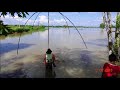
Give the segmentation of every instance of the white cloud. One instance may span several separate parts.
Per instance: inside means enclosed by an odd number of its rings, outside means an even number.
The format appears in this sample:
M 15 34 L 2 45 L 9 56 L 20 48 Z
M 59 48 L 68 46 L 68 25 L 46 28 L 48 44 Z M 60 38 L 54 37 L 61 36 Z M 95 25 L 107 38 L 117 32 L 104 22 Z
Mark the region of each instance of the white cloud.
M 52 24 L 57 25 L 65 25 L 66 23 L 64 19 L 52 19 L 54 20 L 50 21 L 50 24 L 54 25 Z
M 46 16 L 42 15 L 40 17 L 39 15 L 39 20 L 38 21 L 42 24 L 47 23 L 48 22 L 48 18 Z
M 8 15 L 4 16 L 6 17 L 1 16 L 1 19 L 5 19 L 14 18 L 12 16 Z
M 65 20 L 63 19 L 52 19 L 54 20 L 49 20 L 49 24 L 52 25 L 64 25 L 65 24 Z M 39 24 L 48 24 L 48 17 L 47 17 L 43 15 L 39 16 L 39 19 L 36 21 L 39 22 L 41 23 Z
M 12 17 L 12 16 L 8 14 L 8 16 L 7 14 L 4 18 L 2 15 L 1 20 L 4 20 L 2 21 L 6 24 L 23 24 L 26 20 L 27 19 L 19 18 L 16 14 L 15 17 Z

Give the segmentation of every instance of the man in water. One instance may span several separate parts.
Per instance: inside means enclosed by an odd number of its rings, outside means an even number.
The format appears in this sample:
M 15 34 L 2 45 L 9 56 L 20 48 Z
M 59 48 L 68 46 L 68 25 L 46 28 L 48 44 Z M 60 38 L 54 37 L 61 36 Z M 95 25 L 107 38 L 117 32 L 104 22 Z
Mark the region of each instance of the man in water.
M 44 58 L 44 62 L 46 69 L 45 71 L 47 72 L 45 74 L 47 78 L 48 77 L 54 76 L 51 74 L 53 74 L 53 70 L 52 66 L 56 67 L 55 62 L 54 64 L 55 59 L 55 55 L 53 54 L 51 49 L 48 49 L 46 53 Z
M 110 54 L 112 55 L 109 55 L 109 62 L 105 63 L 103 67 L 102 79 L 103 78 L 117 78 L 120 73 L 120 66 L 116 65 L 117 58 L 114 54 Z

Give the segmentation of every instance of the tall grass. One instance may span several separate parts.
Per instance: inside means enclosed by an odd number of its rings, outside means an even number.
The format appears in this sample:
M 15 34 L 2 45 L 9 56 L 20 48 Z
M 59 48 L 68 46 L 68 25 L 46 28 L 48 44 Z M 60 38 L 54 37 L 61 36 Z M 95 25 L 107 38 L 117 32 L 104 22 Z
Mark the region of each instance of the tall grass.
M 20 33 L 27 32 L 40 31 L 45 31 L 45 26 L 30 26 L 32 25 L 20 26 L 20 27 L 16 25 L 9 25 L 9 26 L 11 30 L 11 31 L 7 33 L 9 34 Z

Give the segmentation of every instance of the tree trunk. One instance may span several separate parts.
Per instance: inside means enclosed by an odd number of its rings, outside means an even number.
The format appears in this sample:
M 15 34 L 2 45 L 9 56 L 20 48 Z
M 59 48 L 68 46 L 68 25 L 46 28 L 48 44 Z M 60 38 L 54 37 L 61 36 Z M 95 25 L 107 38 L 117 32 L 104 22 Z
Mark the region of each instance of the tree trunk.
M 109 50 L 112 50 L 113 43 L 112 40 L 112 36 L 111 23 L 111 13 L 109 12 L 107 12 L 107 27 L 108 39 L 108 46 Z

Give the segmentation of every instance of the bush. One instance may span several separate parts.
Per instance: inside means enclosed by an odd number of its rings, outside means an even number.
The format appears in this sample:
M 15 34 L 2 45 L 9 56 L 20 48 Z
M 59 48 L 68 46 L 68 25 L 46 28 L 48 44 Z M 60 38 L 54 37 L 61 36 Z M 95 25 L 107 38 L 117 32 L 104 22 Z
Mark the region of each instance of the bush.
M 105 24 L 103 23 L 101 23 L 100 26 L 100 28 L 104 29 L 105 28 Z
M 120 28 L 120 15 L 118 15 L 117 18 L 116 23 L 116 27 L 119 28 Z

